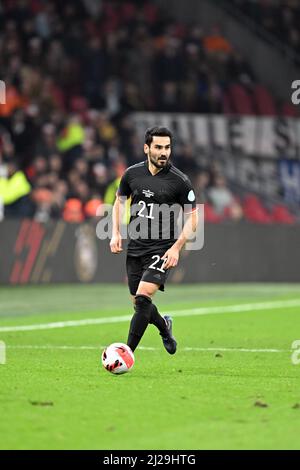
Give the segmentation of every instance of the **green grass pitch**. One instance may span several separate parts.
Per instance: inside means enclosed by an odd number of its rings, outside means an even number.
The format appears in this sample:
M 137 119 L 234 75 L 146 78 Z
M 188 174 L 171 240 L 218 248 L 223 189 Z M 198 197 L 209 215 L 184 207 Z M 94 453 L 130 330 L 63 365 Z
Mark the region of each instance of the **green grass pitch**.
M 292 342 L 300 338 L 300 285 L 242 284 L 231 285 L 168 285 L 165 294 L 158 293 L 155 301 L 161 312 L 174 312 L 174 332 L 180 348 L 174 357 L 167 354 L 156 329 L 150 324 L 135 355 L 136 362 L 132 372 L 117 377 L 105 371 L 99 363 L 102 347 L 113 342 L 126 342 L 129 320 L 120 317 L 132 315 L 132 309 L 126 285 L 72 285 L 0 288 L 0 339 L 6 343 L 6 364 L 0 364 L 0 449 L 144 449 L 148 450 L 205 449 L 300 449 L 300 365 L 291 364 Z M 28 330 L 18 328 L 27 325 Z M 78 324 L 83 319 L 86 324 Z M 37 330 L 37 325 L 45 325 Z

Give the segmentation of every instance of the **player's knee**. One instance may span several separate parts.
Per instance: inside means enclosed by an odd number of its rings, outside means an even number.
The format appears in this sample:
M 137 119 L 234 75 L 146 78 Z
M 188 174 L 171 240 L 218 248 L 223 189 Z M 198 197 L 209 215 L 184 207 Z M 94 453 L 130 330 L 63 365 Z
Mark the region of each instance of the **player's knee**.
M 143 286 L 141 289 L 141 287 L 139 288 L 135 297 L 138 297 L 136 296 L 141 295 L 147 297 L 151 300 L 154 293 L 151 288 Z
M 136 312 L 147 317 L 148 321 L 150 321 L 151 315 L 151 306 L 152 302 L 151 298 L 145 295 L 138 294 L 140 295 L 136 295 L 135 300 Z

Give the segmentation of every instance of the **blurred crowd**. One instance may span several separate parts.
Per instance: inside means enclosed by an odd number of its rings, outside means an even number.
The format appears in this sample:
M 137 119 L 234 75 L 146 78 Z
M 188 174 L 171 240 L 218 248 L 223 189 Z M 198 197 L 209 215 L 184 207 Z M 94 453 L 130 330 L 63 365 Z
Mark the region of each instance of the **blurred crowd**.
M 286 45 L 292 48 L 294 52 L 300 56 L 300 4 L 299 0 L 229 0 L 237 5 L 242 11 L 244 13 L 251 17 L 257 24 L 262 26 L 265 30 Z
M 176 22 L 150 1 L 114 1 L 88 0 L 61 2 L 57 0 L 5 0 L 0 15 L 0 62 L 2 78 L 9 88 L 9 101 L 3 113 L 7 114 L 12 108 L 30 101 L 38 104 L 40 113 L 47 118 L 50 111 L 58 107 L 66 110 L 72 108 L 74 97 L 82 96 L 87 102 L 88 106 L 99 109 L 106 108 L 112 116 L 127 111 L 143 110 L 199 112 L 222 112 L 222 93 L 227 84 L 240 79 L 253 80 L 253 74 L 246 62 L 223 35 L 219 25 L 205 32 L 198 24 L 190 25 Z M 93 5 L 98 8 L 87 8 Z
M 256 81 L 249 65 L 224 36 L 218 25 L 206 32 L 198 24 L 190 25 L 176 22 L 150 1 L 80 0 L 76 1 L 42 0 L 2 0 L 0 8 L 0 61 L 1 79 L 6 83 L 6 104 L 0 104 L 0 194 L 5 206 L 5 216 L 32 217 L 42 221 L 62 217 L 66 220 L 77 222 L 93 216 L 101 203 L 113 203 L 120 178 L 126 167 L 144 158 L 142 147 L 130 118 L 132 111 L 178 111 L 208 113 L 222 113 L 224 105 L 224 92 L 230 83 L 240 83 L 249 87 Z M 205 194 L 215 206 L 217 214 L 230 206 L 228 216 L 235 219 L 242 217 L 242 210 L 219 171 L 216 175 L 210 168 L 203 168 L 195 159 L 192 145 L 182 145 L 177 148 L 175 163 L 183 171 L 190 175 L 201 198 Z

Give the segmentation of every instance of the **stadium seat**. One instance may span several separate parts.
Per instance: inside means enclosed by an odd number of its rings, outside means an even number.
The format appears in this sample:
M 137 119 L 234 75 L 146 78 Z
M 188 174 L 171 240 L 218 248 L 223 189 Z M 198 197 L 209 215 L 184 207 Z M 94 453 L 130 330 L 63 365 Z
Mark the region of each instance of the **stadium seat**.
M 281 109 L 281 114 L 286 117 L 299 117 L 299 113 L 298 110 L 295 105 L 292 104 L 288 102 L 287 102 L 285 103 L 284 103 Z
M 223 113 L 229 115 L 233 113 L 232 107 L 229 95 L 226 93 L 223 94 L 222 103 Z
M 250 194 L 245 197 L 243 207 L 244 215 L 247 220 L 253 222 L 265 224 L 272 222 L 272 218 L 268 212 L 261 203 L 258 197 L 254 195 Z
M 254 88 L 253 93 L 253 97 L 256 109 L 258 115 L 269 116 L 273 116 L 277 115 L 276 105 L 275 104 L 272 96 L 268 90 L 262 85 L 257 84 Z
M 215 212 L 215 211 L 212 205 L 208 203 L 205 203 L 204 206 L 204 212 L 205 222 L 218 223 L 222 221 L 223 219 L 223 217 Z
M 280 204 L 276 204 L 278 205 L 273 206 L 272 213 L 272 221 L 287 224 L 292 224 L 296 222 L 296 217 L 290 213 L 286 206 Z
M 229 94 L 233 107 L 234 113 L 242 115 L 256 115 L 253 103 L 252 98 L 245 88 L 239 84 L 232 84 L 229 88 Z

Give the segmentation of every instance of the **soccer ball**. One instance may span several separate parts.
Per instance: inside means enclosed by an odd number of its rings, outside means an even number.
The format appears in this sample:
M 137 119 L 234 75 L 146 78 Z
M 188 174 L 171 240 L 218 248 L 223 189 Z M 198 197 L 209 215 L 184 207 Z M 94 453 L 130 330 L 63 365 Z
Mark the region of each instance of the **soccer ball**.
M 102 353 L 102 363 L 104 368 L 108 371 L 114 374 L 122 374 L 127 372 L 133 367 L 134 363 L 134 355 L 130 347 L 125 344 L 121 343 L 113 343 L 104 349 Z

